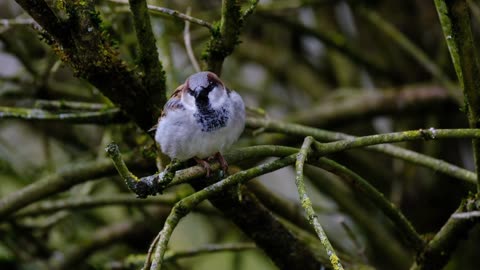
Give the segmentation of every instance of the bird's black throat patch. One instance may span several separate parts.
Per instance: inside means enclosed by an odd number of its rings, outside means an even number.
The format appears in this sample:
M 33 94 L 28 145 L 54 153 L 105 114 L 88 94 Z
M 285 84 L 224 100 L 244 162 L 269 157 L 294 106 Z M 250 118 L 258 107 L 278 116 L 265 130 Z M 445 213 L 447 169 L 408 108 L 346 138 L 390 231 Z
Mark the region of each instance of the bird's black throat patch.
M 228 111 L 225 106 L 217 110 L 212 109 L 209 103 L 204 103 L 199 100 L 198 99 L 196 103 L 198 110 L 194 115 L 194 116 L 198 123 L 200 124 L 202 132 L 209 132 L 214 131 L 226 126 L 228 120 L 230 116 Z

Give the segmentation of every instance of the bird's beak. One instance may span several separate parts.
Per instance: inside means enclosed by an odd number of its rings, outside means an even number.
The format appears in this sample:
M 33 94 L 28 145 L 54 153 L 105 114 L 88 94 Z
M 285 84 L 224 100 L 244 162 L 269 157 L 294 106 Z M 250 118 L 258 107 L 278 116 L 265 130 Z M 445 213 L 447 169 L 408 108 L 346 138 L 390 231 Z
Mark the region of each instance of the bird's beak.
M 197 98 L 199 97 L 201 92 L 202 92 L 202 89 L 201 88 L 197 88 L 193 90 L 193 95 L 196 99 Z

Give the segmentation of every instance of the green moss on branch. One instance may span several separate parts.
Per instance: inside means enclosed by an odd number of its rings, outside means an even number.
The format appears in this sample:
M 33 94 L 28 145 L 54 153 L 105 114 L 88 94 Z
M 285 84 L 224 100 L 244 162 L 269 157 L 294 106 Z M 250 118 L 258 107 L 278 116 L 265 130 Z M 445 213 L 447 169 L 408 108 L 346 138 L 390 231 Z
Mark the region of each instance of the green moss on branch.
M 313 227 L 322 244 L 325 249 L 329 259 L 332 267 L 336 270 L 343 270 L 343 267 L 325 232 L 319 221 L 317 216 L 314 210 L 310 199 L 307 193 L 304 181 L 303 172 L 304 165 L 310 151 L 310 148 L 314 140 L 312 137 L 306 137 L 299 152 L 298 153 L 296 158 L 295 169 L 296 176 L 295 179 L 295 184 L 296 184 L 300 202 L 306 214 L 308 220 Z
M 460 85 L 463 90 L 468 111 L 468 120 L 471 128 L 480 128 L 480 71 L 474 42 L 471 29 L 470 14 L 466 0 L 434 0 L 443 31 Z M 480 172 L 480 140 L 476 139 L 473 142 L 473 149 L 477 176 Z M 480 192 L 480 177 L 477 180 L 477 191 Z
M 166 92 L 166 82 L 165 73 L 162 67 L 157 50 L 155 38 L 152 29 L 148 10 L 146 0 L 129 0 L 130 6 L 132 12 L 136 35 L 140 50 L 140 62 L 145 73 L 143 77 L 143 83 L 147 92 L 151 98 L 151 102 L 156 109 L 156 113 L 155 116 L 158 117 L 167 99 Z
M 383 144 L 365 147 L 366 150 L 373 151 L 386 154 L 390 156 L 404 160 L 417 165 L 423 166 L 461 180 L 466 184 L 470 186 L 476 182 L 477 177 L 475 173 L 469 171 L 444 161 L 427 156 L 416 152 L 391 145 Z M 300 137 L 311 136 L 320 141 L 352 140 L 356 137 L 347 134 L 335 132 L 289 123 L 285 123 L 277 121 L 260 119 L 248 118 L 247 121 L 247 126 L 254 129 L 263 128 L 265 131 L 276 132 Z

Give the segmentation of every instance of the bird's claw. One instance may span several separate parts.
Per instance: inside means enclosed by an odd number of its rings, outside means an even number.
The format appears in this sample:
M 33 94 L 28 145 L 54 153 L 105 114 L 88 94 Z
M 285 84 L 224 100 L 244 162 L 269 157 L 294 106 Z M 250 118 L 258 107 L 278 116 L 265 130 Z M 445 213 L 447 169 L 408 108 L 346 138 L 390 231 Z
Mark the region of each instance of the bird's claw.
M 206 171 L 206 177 L 210 177 L 211 168 L 209 163 L 206 161 L 202 159 L 196 157 L 194 158 L 197 163 L 203 167 Z

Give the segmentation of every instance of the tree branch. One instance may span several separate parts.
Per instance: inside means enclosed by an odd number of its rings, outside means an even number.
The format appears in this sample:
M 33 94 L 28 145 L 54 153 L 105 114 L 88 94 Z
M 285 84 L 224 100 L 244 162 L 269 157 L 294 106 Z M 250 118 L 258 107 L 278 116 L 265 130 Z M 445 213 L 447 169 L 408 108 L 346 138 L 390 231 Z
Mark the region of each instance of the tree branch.
M 239 42 L 239 37 L 243 24 L 239 2 L 236 0 L 222 0 L 221 18 L 219 28 L 212 32 L 212 36 L 209 42 L 202 58 L 205 60 L 208 70 L 213 72 L 220 76 L 221 74 L 223 62 L 226 57 L 232 53 L 235 47 Z
M 148 10 L 146 0 L 129 0 L 130 6 L 132 13 L 138 43 L 140 50 L 140 62 L 144 70 L 143 84 L 152 99 L 151 102 L 157 111 L 156 116 L 158 116 L 167 100 L 166 91 L 166 84 L 165 73 L 162 67 L 157 50 L 155 38 L 152 29 Z
M 71 67 L 75 75 L 85 79 L 95 86 L 117 106 L 123 110 L 127 116 L 133 119 L 138 126 L 147 131 L 154 125 L 160 112 L 157 107 L 160 102 L 152 99 L 156 91 L 152 92 L 143 85 L 141 79 L 127 67 L 123 60 L 118 57 L 118 53 L 114 47 L 107 33 L 100 24 L 101 20 L 94 7 L 94 2 L 88 1 L 74 0 L 65 2 L 68 20 L 64 22 L 57 18 L 43 0 L 34 1 L 30 0 L 16 0 L 37 22 L 41 26 L 54 38 L 49 41 L 54 50 L 64 62 Z
M 438 159 L 433 158 L 416 152 L 391 145 L 386 145 L 384 144 L 365 147 L 366 150 L 373 151 L 386 154 L 409 162 L 415 164 L 429 168 L 437 172 L 441 172 L 454 178 L 459 179 L 469 186 L 476 182 L 477 177 L 475 173 Z M 278 121 L 258 119 L 251 118 L 247 118 L 247 126 L 254 129 L 262 128 L 268 132 L 277 132 L 300 137 L 311 136 L 320 141 L 352 140 L 356 137 L 347 134 L 323 130 L 295 124 L 278 122 Z
M 330 262 L 332 266 L 335 270 L 343 270 L 343 267 L 330 242 L 316 215 L 314 210 L 310 199 L 307 194 L 305 185 L 303 177 L 303 170 L 305 162 L 310 151 L 310 148 L 314 140 L 312 137 L 306 137 L 296 158 L 295 168 L 296 172 L 295 183 L 297 187 L 299 198 L 302 206 L 307 216 L 307 218 L 310 223 L 314 228 L 316 233 L 320 240 L 328 255 Z
M 468 111 L 468 120 L 471 128 L 476 128 L 480 127 L 480 72 L 474 43 L 471 30 L 470 15 L 468 10 L 468 6 L 465 0 L 434 0 L 435 4 L 440 21 L 456 73 L 465 97 Z M 476 139 L 473 142 L 474 158 L 477 176 L 480 172 L 480 140 Z M 480 178 L 477 178 L 477 192 L 480 192 Z
M 115 174 L 115 168 L 109 159 L 102 159 L 94 161 L 79 163 L 65 168 L 57 172 L 58 173 L 48 175 L 41 179 L 27 186 L 0 199 L 0 220 L 3 220 L 11 214 L 26 206 L 46 197 L 60 192 L 80 183 L 101 178 L 101 177 L 110 176 Z M 128 166 L 145 168 L 146 166 L 140 162 L 135 162 L 132 158 L 127 158 L 127 162 Z
M 165 15 L 180 19 L 181 20 L 186 21 L 205 27 L 211 31 L 209 32 L 214 32 L 214 26 L 208 22 L 205 21 L 188 15 L 188 14 L 181 13 L 176 10 L 168 9 L 169 8 L 160 7 L 152 5 L 147 5 L 148 8 L 150 12 L 156 14 L 154 13 Z M 128 1 L 124 0 L 107 0 L 110 2 L 121 4 L 128 4 Z
M 0 107 L 0 119 L 18 119 L 32 121 L 54 121 L 75 124 L 104 124 L 123 123 L 128 120 L 118 108 L 111 108 L 99 111 L 87 112 L 72 112 L 54 113 L 40 109 L 36 109 L 4 107 Z

